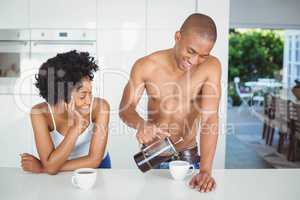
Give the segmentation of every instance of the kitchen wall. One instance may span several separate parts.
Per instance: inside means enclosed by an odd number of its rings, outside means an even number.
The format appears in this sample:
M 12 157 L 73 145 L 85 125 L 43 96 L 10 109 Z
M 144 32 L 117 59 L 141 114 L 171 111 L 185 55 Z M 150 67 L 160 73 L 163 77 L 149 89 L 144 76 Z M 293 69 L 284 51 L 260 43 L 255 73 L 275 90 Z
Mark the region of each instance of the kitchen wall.
M 286 29 L 300 29 L 300 4 L 299 0 L 252 0 L 231 0 L 230 13 L 230 28 L 263 28 Z
M 228 37 L 229 0 L 220 1 L 214 0 L 129 0 L 125 1 L 119 0 L 91 0 L 87 1 L 73 0 L 29 0 L 25 1 L 11 0 L 0 0 L 0 29 L 11 28 L 48 29 L 97 29 L 97 39 L 98 59 L 101 70 L 96 81 L 97 89 L 97 94 L 107 99 L 111 105 L 111 117 L 108 149 L 112 158 L 113 168 L 136 168 L 132 158 L 133 154 L 138 151 L 138 146 L 134 135 L 135 131 L 125 126 L 118 117 L 118 108 L 123 89 L 127 81 L 131 67 L 135 60 L 147 54 L 160 49 L 169 48 L 174 45 L 174 34 L 188 15 L 196 11 L 206 13 L 214 18 L 218 27 L 218 40 L 213 52 L 222 62 L 222 90 L 221 115 L 221 126 L 225 128 L 226 120 L 226 107 L 227 83 Z M 41 101 L 40 97 L 32 96 L 26 96 L 0 95 L 0 103 L 1 107 L 0 118 L 0 166 L 19 166 L 18 152 L 31 151 L 33 143 L 31 127 L 28 115 L 25 110 L 35 103 Z M 214 168 L 224 168 L 225 150 L 225 129 L 221 129 L 220 136 Z M 146 98 L 143 98 L 139 106 L 139 110 L 145 117 Z M 13 23 L 2 20 L 12 15 Z M 21 102 L 26 102 L 26 106 L 15 106 Z M 22 8 L 22 12 L 17 11 Z

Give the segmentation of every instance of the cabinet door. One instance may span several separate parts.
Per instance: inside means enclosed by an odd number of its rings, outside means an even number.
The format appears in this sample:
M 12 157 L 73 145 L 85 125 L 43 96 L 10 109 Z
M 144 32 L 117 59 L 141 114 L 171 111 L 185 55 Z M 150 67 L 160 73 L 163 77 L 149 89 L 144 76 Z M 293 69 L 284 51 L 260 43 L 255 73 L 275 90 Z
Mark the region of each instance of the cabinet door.
M 152 28 L 174 28 L 179 29 L 185 18 L 196 11 L 196 1 L 194 0 L 163 0 L 165 1 L 157 0 L 151 0 L 147 1 L 147 27 L 151 29 Z
M 96 28 L 96 0 L 90 0 L 86 1 L 78 0 L 50 0 L 52 1 L 46 0 L 30 0 L 30 24 L 31 28 L 92 28 Z
M 98 8 L 97 12 L 98 14 L 97 19 L 98 27 L 102 29 L 103 28 L 107 29 L 108 28 L 145 28 L 145 23 L 146 15 L 145 11 L 146 7 L 146 0 L 128 0 L 124 1 L 116 0 L 98 0 Z
M 21 29 L 28 28 L 29 26 L 29 0 L 1 0 L 0 11 L 0 29 Z
M 185 19 L 190 15 L 196 11 L 196 0 L 184 0 L 186 1 L 178 0 L 166 0 L 162 1 L 158 0 L 152 0 L 147 2 L 146 10 L 147 16 L 146 15 L 147 20 L 146 24 L 147 28 L 146 39 L 147 53 L 151 53 L 155 51 L 170 48 L 172 48 L 174 44 L 174 40 L 175 32 L 179 30 Z
M 33 105 L 42 101 L 44 101 L 37 96 L 27 95 L 1 95 L 0 102 L 3 106 L 1 107 L 0 118 L 1 119 L 0 128 L 1 132 L 0 137 L 0 167 L 20 167 L 20 158 L 19 154 L 27 152 L 28 153 L 32 153 L 33 145 L 35 145 L 33 138 L 33 133 L 30 118 L 30 110 Z
M 147 30 L 147 41 L 146 39 L 147 45 L 147 54 L 153 53 L 153 52 L 165 49 L 172 48 L 175 44 L 175 32 L 178 30 L 175 28 L 171 29 L 171 28 L 167 29 L 151 29 Z

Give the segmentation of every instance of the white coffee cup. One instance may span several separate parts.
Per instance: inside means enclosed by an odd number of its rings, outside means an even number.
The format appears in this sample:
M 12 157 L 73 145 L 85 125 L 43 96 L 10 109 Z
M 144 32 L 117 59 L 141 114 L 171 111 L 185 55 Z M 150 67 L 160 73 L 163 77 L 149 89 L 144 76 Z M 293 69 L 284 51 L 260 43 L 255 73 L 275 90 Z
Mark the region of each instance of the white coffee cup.
M 95 169 L 91 168 L 82 168 L 75 170 L 73 175 L 72 178 L 72 183 L 74 186 L 79 188 L 85 190 L 92 188 L 95 183 L 97 176 L 97 172 Z
M 169 164 L 169 169 L 172 176 L 175 180 L 182 180 L 187 176 L 193 174 L 195 167 L 189 163 L 190 162 L 177 160 L 175 161 L 171 161 Z

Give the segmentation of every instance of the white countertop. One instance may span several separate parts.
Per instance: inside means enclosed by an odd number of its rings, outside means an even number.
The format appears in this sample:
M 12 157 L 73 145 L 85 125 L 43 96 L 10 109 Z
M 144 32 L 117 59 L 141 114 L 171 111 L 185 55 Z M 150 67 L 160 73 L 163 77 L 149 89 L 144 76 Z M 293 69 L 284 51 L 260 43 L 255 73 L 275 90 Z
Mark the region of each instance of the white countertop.
M 20 169 L 14 168 L 0 168 L 0 199 L 7 200 L 69 200 L 83 199 L 87 200 L 91 199 L 104 200 L 128 200 L 168 200 L 172 199 L 195 200 L 209 199 L 226 200 L 284 200 L 282 199 L 291 200 L 300 200 L 300 169 L 292 169 L 240 170 L 215 170 L 213 173 L 217 183 L 217 188 L 214 192 L 208 193 L 200 193 L 187 187 L 189 177 L 184 181 L 173 181 L 167 170 L 153 170 L 145 174 L 143 174 L 137 170 L 98 169 L 98 177 L 95 186 L 90 190 L 84 191 L 73 187 L 71 183 L 72 172 L 66 172 L 53 176 L 45 174 L 33 174 L 24 172 Z

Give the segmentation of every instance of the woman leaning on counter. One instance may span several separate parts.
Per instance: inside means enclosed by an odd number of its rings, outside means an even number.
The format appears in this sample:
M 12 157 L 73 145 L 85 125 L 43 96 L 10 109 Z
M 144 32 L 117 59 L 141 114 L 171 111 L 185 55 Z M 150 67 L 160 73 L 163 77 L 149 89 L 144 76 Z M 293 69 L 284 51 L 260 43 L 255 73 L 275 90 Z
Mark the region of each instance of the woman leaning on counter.
M 35 173 L 42 173 L 55 174 L 61 171 L 69 171 L 87 167 L 92 168 L 110 168 L 111 164 L 109 155 L 106 151 L 106 146 L 108 137 L 109 105 L 107 101 L 92 95 L 92 81 L 95 73 L 99 68 L 92 57 L 87 53 L 72 51 L 66 53 L 58 54 L 41 65 L 39 72 L 36 76 L 36 82 L 35 86 L 38 88 L 40 95 L 44 98 L 45 102 L 33 106 L 31 113 L 31 120 L 35 138 L 36 148 L 40 159 L 26 153 L 21 154 L 21 163 L 23 170 Z

